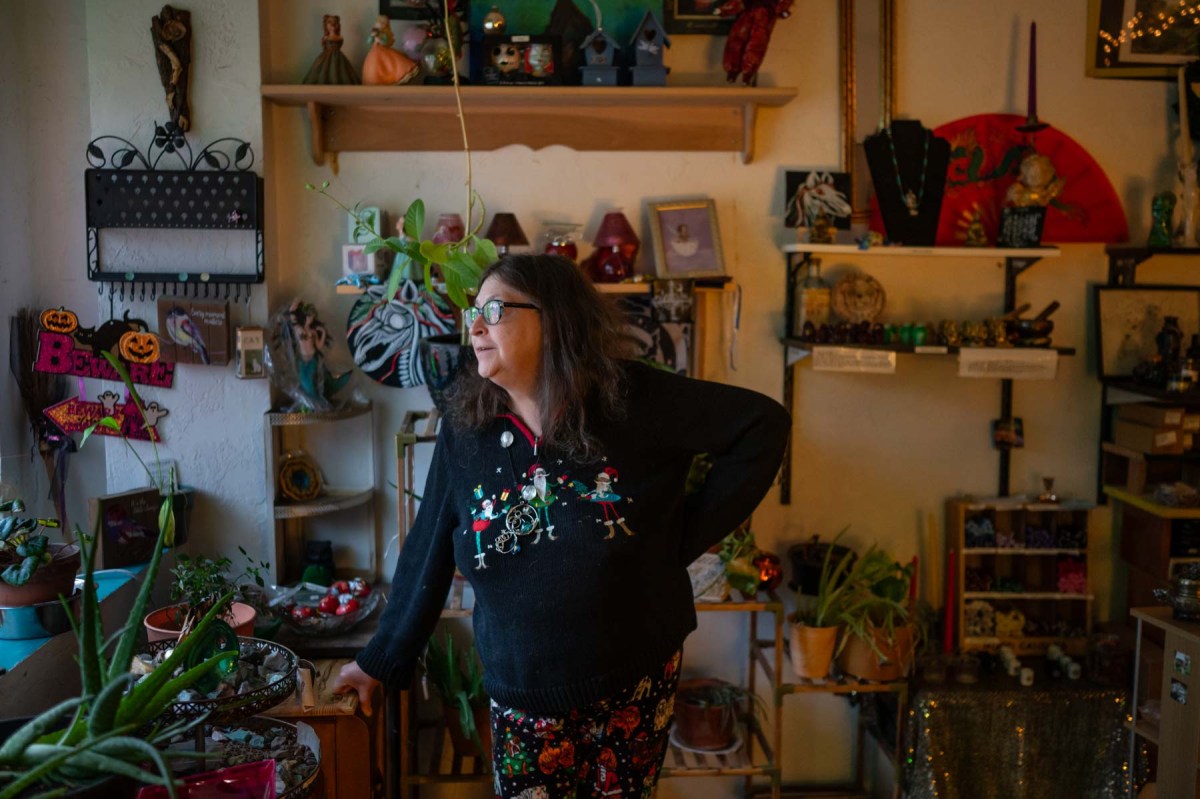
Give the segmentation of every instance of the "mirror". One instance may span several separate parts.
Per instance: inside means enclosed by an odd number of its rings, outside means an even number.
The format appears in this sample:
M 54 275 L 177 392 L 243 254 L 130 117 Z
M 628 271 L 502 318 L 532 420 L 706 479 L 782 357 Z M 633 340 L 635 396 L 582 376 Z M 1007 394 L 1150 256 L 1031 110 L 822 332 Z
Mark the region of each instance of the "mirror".
M 871 179 L 863 148 L 864 139 L 891 122 L 895 109 L 895 0 L 839 0 L 839 40 L 840 44 L 842 169 L 851 175 L 851 183 L 854 229 L 864 231 L 869 215 L 869 199 L 871 195 Z

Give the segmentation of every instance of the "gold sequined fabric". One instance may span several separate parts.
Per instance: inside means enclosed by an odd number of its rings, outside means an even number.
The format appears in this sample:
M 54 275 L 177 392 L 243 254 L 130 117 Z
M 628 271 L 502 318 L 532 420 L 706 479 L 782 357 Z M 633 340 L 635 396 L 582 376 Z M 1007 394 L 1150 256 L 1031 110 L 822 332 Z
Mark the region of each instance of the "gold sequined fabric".
M 1044 799 L 1067 796 L 1076 799 L 1115 799 L 1128 796 L 1128 734 L 1126 728 L 1128 696 L 1125 690 L 1084 682 L 1053 681 L 1039 673 L 1039 684 L 1025 689 L 1012 678 L 992 677 L 972 687 L 953 683 L 920 686 L 913 696 L 906 732 L 907 782 L 911 799 Z

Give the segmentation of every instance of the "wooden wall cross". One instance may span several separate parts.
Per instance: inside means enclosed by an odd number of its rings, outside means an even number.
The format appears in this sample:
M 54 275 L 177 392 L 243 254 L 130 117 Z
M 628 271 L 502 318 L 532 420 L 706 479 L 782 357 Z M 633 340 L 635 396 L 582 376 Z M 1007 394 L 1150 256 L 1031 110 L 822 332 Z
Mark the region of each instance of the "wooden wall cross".
M 184 132 L 190 129 L 189 85 L 192 31 L 189 11 L 177 10 L 168 5 L 164 5 L 159 15 L 153 17 L 151 30 L 155 51 L 156 61 L 165 93 L 171 120 Z

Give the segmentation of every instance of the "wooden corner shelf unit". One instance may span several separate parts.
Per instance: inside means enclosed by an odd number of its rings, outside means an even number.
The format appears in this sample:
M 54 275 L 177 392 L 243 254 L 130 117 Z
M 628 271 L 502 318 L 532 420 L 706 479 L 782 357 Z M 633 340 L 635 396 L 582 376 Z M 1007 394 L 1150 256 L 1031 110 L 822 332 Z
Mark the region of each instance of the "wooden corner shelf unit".
M 474 150 L 494 150 L 514 143 L 537 149 L 559 144 L 581 151 L 723 151 L 740 153 L 744 164 L 752 159 L 757 108 L 783 106 L 797 95 L 797 88 L 683 87 L 516 87 L 462 86 L 461 90 L 464 118 L 470 127 L 471 145 Z M 262 97 L 275 105 L 305 107 L 311 134 L 312 158 L 320 166 L 329 155 L 336 175 L 339 152 L 386 151 L 458 151 L 462 140 L 453 88 L 448 86 L 328 86 L 263 84 Z

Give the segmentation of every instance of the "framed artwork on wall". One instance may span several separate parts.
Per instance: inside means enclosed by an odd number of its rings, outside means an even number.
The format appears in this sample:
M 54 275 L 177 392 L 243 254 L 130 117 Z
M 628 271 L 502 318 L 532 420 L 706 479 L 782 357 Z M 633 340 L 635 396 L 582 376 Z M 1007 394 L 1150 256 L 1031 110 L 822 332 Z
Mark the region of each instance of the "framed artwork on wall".
M 1195 60 L 1200 49 L 1200 7 L 1165 3 L 1160 0 L 1088 0 L 1088 15 L 1086 29 L 1086 75 L 1097 78 L 1148 78 L 1171 79 L 1175 77 L 1179 67 Z M 1159 13 L 1167 10 L 1172 12 L 1162 18 Z
M 847 172 L 835 172 L 823 170 L 806 171 L 786 171 L 785 176 L 785 225 L 792 228 L 810 226 L 822 210 L 837 229 L 850 230 L 853 210 L 850 200 L 851 194 L 851 175 Z
M 714 200 L 710 199 L 694 199 L 650 204 L 650 222 L 657 275 L 662 278 L 699 277 L 724 276 L 723 256 Z
M 379 14 L 385 15 L 391 19 L 412 20 L 424 21 L 433 18 L 442 18 L 442 4 L 437 0 L 379 0 Z M 469 20 L 469 0 L 455 0 L 453 11 L 461 20 Z
M 1185 347 L 1193 334 L 1200 332 L 1200 287 L 1180 286 L 1147 286 L 1132 287 L 1096 286 L 1095 291 L 1094 314 L 1096 322 L 1097 372 L 1100 379 L 1131 377 L 1137 364 L 1150 359 L 1158 353 L 1156 339 L 1167 317 L 1176 317 L 1183 334 Z
M 715 11 L 721 4 L 721 0 L 663 0 L 663 22 L 667 33 L 674 34 L 728 35 L 734 16 L 722 17 L 716 16 Z

